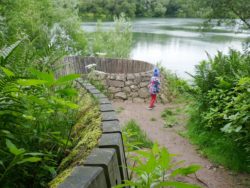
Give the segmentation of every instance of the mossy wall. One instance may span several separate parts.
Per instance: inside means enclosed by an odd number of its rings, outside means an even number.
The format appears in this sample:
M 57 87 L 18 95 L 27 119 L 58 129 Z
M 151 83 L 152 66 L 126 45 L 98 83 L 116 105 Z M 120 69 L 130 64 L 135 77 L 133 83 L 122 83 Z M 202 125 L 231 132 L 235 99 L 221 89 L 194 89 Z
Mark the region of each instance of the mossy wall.
M 62 161 L 58 168 L 58 176 L 49 184 L 52 188 L 56 187 L 68 177 L 71 173 L 73 168 L 77 165 L 83 164 L 84 161 L 88 155 L 89 155 L 93 148 L 97 146 L 99 138 L 100 138 L 102 133 L 101 126 L 101 114 L 100 114 L 98 101 L 96 100 L 89 94 L 83 88 L 79 89 L 80 94 L 79 99 L 79 106 L 80 106 L 77 123 L 74 126 L 71 135 L 71 139 L 74 146 L 72 150 L 69 153 Z

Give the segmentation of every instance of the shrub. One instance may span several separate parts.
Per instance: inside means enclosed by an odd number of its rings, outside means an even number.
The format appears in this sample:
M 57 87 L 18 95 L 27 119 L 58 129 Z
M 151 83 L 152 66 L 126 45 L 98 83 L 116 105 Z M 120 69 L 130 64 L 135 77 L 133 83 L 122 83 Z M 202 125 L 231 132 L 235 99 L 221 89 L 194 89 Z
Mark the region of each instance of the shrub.
M 233 149 L 238 152 L 238 160 L 243 159 L 247 163 L 238 163 L 238 169 L 250 171 L 250 113 L 250 68 L 249 63 L 250 56 L 247 54 L 242 54 L 234 50 L 230 50 L 229 55 L 223 55 L 220 51 L 214 59 L 210 58 L 208 61 L 204 61 L 196 67 L 196 74 L 193 76 L 195 89 L 191 93 L 195 98 L 195 102 L 197 107 L 197 111 L 191 115 L 197 117 L 199 121 L 194 122 L 195 126 L 203 131 L 207 138 L 207 140 L 211 140 L 212 137 L 208 136 L 208 132 L 221 136 L 215 137 L 222 142 L 227 142 L 231 143 L 231 151 L 233 154 Z M 226 149 L 227 145 L 222 143 L 220 147 L 222 151 Z M 229 152 L 228 155 L 224 155 L 225 158 L 229 158 Z M 223 153 L 218 153 L 222 157 L 223 159 Z M 234 166 L 229 163 L 226 166 Z M 191 131 L 192 134 L 195 133 Z M 214 149 L 219 150 L 214 147 Z

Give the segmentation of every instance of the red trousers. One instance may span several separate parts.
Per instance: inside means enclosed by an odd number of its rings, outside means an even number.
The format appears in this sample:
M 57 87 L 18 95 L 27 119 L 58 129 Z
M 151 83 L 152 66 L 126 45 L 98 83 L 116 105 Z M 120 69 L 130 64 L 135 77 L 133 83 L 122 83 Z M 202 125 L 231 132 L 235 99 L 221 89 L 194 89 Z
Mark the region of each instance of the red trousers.
M 152 108 L 153 108 L 154 104 L 156 100 L 157 96 L 156 94 L 151 94 L 151 98 L 149 107 Z

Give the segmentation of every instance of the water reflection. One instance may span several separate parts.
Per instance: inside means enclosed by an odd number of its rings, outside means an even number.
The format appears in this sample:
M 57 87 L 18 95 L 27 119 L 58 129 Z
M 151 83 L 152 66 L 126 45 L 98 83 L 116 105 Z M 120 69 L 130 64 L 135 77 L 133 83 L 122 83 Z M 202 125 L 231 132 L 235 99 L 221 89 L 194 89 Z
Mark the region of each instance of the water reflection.
M 186 79 L 191 78 L 184 72 L 194 73 L 194 66 L 198 64 L 201 60 L 207 59 L 206 51 L 213 57 L 217 52 L 218 50 L 227 53 L 230 48 L 236 49 L 242 51 L 242 43 L 250 38 L 250 34 L 249 31 L 239 31 L 232 27 L 224 25 L 217 26 L 210 32 L 200 32 L 201 26 L 204 20 L 200 19 L 178 19 L 156 18 L 158 19 L 151 18 L 146 19 L 137 19 L 132 21 L 132 25 L 134 34 L 134 42 L 130 57 L 134 59 L 142 60 L 150 62 L 154 64 L 158 62 L 161 62 L 163 66 L 174 72 L 178 75 Z M 86 31 L 93 32 L 97 23 L 93 22 L 83 24 L 83 29 Z M 103 22 L 103 28 L 107 31 L 113 27 L 114 23 L 112 22 Z
M 207 59 L 207 55 L 206 52 L 213 56 L 217 53 L 218 50 L 227 53 L 229 48 L 236 49 L 242 51 L 242 40 L 234 40 L 233 38 L 221 37 L 216 36 L 209 38 L 203 34 L 199 37 L 183 37 L 163 35 L 139 33 L 134 33 L 134 42 L 133 49 L 131 53 L 131 58 L 136 59 L 147 61 L 155 64 L 159 61 L 165 67 L 176 73 L 178 75 L 183 78 L 187 79 L 190 77 L 184 72 L 194 73 L 194 69 L 197 64 L 202 60 Z

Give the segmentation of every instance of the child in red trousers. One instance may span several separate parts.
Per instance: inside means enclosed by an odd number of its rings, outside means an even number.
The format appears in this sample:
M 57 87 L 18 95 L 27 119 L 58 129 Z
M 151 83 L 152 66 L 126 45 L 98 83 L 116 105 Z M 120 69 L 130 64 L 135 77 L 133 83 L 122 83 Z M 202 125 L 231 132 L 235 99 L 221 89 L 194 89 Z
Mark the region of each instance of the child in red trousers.
M 150 103 L 148 109 L 151 110 L 152 110 L 156 101 L 157 96 L 157 92 L 158 94 L 160 90 L 160 84 L 159 73 L 159 69 L 157 68 L 155 68 L 153 72 L 153 76 L 151 78 L 149 86 L 148 84 L 149 90 L 151 97 Z

